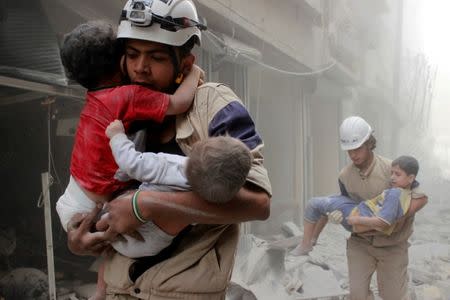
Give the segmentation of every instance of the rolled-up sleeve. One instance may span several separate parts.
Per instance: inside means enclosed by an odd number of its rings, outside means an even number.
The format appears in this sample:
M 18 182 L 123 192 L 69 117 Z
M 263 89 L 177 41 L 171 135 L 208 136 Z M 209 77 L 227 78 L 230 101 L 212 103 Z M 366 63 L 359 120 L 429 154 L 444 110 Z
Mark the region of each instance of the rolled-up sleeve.
M 209 125 L 208 132 L 209 130 L 209 136 L 214 136 L 227 135 L 241 140 L 251 150 L 262 144 L 262 139 L 256 131 L 255 125 L 251 117 L 245 107 L 239 101 L 235 101 L 230 103 L 220 110 L 214 117 Z
M 238 101 L 234 101 L 229 103 L 215 114 L 209 125 L 208 132 L 208 136 L 214 136 L 227 135 L 240 140 L 249 148 L 253 156 L 253 164 L 246 180 L 262 188 L 270 195 L 272 195 L 271 185 L 269 180 L 267 171 L 263 164 L 264 159 L 262 154 L 263 142 L 256 130 L 255 125 L 250 115 L 244 106 Z

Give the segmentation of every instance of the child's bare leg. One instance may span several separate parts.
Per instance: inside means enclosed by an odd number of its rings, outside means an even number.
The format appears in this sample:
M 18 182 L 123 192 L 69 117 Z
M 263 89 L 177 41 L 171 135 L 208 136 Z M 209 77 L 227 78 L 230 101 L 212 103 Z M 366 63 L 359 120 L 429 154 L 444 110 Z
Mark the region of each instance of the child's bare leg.
M 297 256 L 306 255 L 312 250 L 313 244 L 312 245 L 313 233 L 315 232 L 315 228 L 317 223 L 312 223 L 305 220 L 304 223 L 304 231 L 303 238 L 300 244 L 294 249 L 290 252 L 292 255 Z
M 316 225 L 317 227 L 318 222 L 314 223 L 309 222 L 305 220 L 303 224 L 304 224 L 304 233 L 302 241 L 300 245 L 304 247 L 306 249 L 312 248 L 312 245 L 313 235 L 316 230 Z
M 104 263 L 102 262 L 99 267 L 98 272 L 97 283 L 96 290 L 95 294 L 88 299 L 89 300 L 105 300 L 106 298 L 106 284 L 104 280 Z
M 328 221 L 328 217 L 324 216 L 322 216 L 316 224 L 314 230 L 312 234 L 311 241 L 312 246 L 315 246 L 316 243 L 321 232 L 322 232 Z

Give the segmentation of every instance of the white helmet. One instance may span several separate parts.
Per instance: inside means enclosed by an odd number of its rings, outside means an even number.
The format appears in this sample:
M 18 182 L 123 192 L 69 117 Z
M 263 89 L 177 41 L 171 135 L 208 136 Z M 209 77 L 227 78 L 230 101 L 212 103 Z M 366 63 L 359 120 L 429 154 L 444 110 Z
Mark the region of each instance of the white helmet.
M 118 29 L 118 38 L 127 38 L 151 41 L 174 46 L 180 46 L 186 43 L 191 37 L 196 36 L 196 44 L 200 45 L 201 39 L 201 30 L 205 30 L 206 26 L 199 21 L 196 8 L 194 4 L 191 0 L 128 0 L 123 9 Z
M 359 148 L 363 143 L 367 141 L 373 132 L 371 127 L 363 118 L 356 116 L 352 116 L 345 119 L 342 123 L 340 127 L 340 141 L 341 149 L 345 151 Z

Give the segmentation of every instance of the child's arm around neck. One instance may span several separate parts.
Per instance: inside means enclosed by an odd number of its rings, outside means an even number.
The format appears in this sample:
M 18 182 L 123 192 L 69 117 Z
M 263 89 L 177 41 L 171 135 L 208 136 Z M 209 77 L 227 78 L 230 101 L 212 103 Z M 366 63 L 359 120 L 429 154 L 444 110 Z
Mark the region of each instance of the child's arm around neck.
M 203 70 L 196 65 L 193 65 L 191 70 L 185 79 L 177 89 L 174 94 L 169 96 L 170 98 L 168 109 L 166 115 L 175 115 L 186 112 L 190 107 L 192 103 L 200 80 L 203 76 Z

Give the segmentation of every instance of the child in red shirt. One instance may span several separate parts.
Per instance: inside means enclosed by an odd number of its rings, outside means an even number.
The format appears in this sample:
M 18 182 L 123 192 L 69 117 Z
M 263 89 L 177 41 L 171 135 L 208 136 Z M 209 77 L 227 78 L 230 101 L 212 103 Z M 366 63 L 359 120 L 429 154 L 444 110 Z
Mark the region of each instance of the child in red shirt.
M 113 158 L 105 132 L 106 127 L 117 118 L 122 121 L 127 132 L 132 121 L 139 120 L 152 120 L 160 123 L 166 115 L 175 115 L 187 111 L 193 100 L 195 91 L 202 73 L 201 69 L 195 66 L 174 94 L 170 95 L 150 89 L 140 85 L 121 85 L 123 76 L 120 70 L 120 59 L 123 53 L 114 29 L 111 25 L 103 22 L 89 22 L 78 26 L 71 32 L 65 35 L 61 51 L 62 62 L 66 70 L 67 76 L 88 89 L 86 97 L 86 104 L 81 113 L 72 154 L 70 172 L 74 180 L 93 202 L 101 203 L 110 200 L 113 193 L 129 185 L 129 183 L 118 180 L 116 174 L 118 167 Z M 67 224 L 63 224 L 65 230 Z

